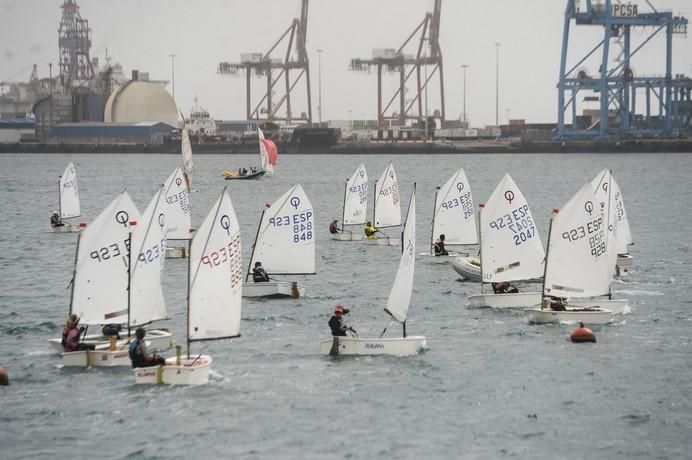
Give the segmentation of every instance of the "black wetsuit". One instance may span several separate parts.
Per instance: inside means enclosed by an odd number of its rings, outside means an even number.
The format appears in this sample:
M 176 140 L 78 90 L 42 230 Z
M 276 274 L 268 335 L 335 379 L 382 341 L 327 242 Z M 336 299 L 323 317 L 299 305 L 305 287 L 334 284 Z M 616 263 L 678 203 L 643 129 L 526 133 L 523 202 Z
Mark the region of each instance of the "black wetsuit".
M 261 267 L 257 267 L 253 268 L 253 280 L 255 283 L 260 282 L 268 282 L 269 278 L 265 270 L 260 266 Z
M 449 255 L 445 248 L 444 242 L 439 240 L 434 244 L 435 256 Z
M 330 318 L 329 323 L 330 328 L 333 336 L 346 336 L 347 327 L 343 324 L 342 320 L 338 319 L 335 315 Z

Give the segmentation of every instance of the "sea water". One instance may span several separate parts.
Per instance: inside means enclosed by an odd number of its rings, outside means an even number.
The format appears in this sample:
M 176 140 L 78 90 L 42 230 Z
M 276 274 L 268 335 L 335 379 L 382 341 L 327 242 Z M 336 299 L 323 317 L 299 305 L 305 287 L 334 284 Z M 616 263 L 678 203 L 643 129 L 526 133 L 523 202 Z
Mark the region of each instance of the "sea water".
M 193 344 L 192 353 L 208 353 L 214 358 L 210 383 L 200 387 L 136 386 L 130 368 L 63 368 L 60 357 L 52 353 L 47 341 L 59 335 L 68 310 L 77 235 L 49 233 L 49 216 L 57 207 L 58 177 L 70 160 L 78 171 L 83 221 L 91 221 L 124 188 L 142 210 L 180 160 L 179 155 L 9 155 L 0 155 L 0 199 L 4 227 L 0 235 L 0 366 L 7 369 L 12 385 L 0 388 L 0 458 L 287 458 L 569 458 L 690 458 L 692 447 L 692 295 L 690 240 L 691 156 L 687 154 L 475 155 L 281 155 L 274 177 L 256 181 L 223 181 L 221 171 L 255 164 L 255 155 L 196 155 L 191 197 L 194 226 L 199 224 L 222 189 L 227 186 L 242 227 L 243 263 L 247 265 L 261 210 L 296 183 L 302 184 L 316 211 L 317 275 L 293 278 L 306 285 L 306 297 L 295 300 L 243 300 L 241 335 L 238 339 Z M 479 291 L 478 284 L 461 280 L 449 264 L 435 264 L 418 257 L 407 334 L 428 336 L 428 349 L 414 357 L 331 358 L 319 355 L 319 339 L 329 337 L 327 322 L 336 303 L 352 309 L 346 320 L 363 336 L 377 335 L 390 321 L 383 310 L 398 265 L 399 248 L 330 241 L 327 228 L 332 219 L 340 219 L 344 182 L 362 161 L 367 167 L 371 185 L 391 160 L 396 167 L 405 211 L 414 181 L 417 185 L 417 253 L 428 250 L 434 191 L 459 167 L 466 169 L 476 205 L 484 201 L 507 171 L 528 199 L 545 245 L 549 215 L 603 168 L 611 168 L 622 190 L 635 245 L 632 272 L 612 284 L 615 295 L 630 300 L 631 312 L 595 329 L 597 344 L 573 344 L 566 340 L 574 325 L 529 325 L 521 312 L 467 308 L 465 297 Z M 185 342 L 186 259 L 166 261 L 163 282 L 170 318 L 159 325 L 172 328 L 177 343 Z M 401 326 L 392 323 L 387 334 L 401 335 Z

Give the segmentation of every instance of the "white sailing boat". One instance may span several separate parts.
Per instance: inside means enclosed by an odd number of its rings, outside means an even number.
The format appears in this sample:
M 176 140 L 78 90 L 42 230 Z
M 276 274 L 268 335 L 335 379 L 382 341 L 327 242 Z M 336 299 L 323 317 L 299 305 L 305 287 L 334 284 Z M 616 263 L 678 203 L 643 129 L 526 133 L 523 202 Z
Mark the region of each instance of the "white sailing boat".
M 436 239 L 441 235 L 445 236 L 445 248 L 449 254 L 445 256 L 438 256 L 445 260 L 449 257 L 458 257 L 460 253 L 452 250 L 448 246 L 465 245 L 476 245 L 478 241 L 474 208 L 470 185 L 462 168 L 459 168 L 442 187 L 437 187 L 434 204 L 431 231 L 430 252 L 420 254 L 426 256 L 436 256 L 434 247 Z
M 274 276 L 315 274 L 315 220 L 313 207 L 300 184 L 296 184 L 262 212 L 243 289 L 243 297 L 274 297 L 289 296 L 294 298 L 303 297 L 305 290 L 303 286 L 294 281 L 276 280 Z M 256 262 L 260 262 L 271 278 L 268 282 L 248 282 Z
M 165 365 L 133 369 L 136 384 L 172 384 L 199 385 L 208 383 L 212 357 L 202 354 L 194 355 L 190 354 L 190 342 L 235 338 L 240 336 L 242 277 L 241 244 L 238 221 L 229 195 L 225 188 L 213 206 L 196 233 L 191 243 L 188 261 L 187 347 L 187 358 L 181 358 L 179 346 L 177 356 L 166 359 Z
M 166 247 L 166 258 L 183 258 L 187 256 L 189 242 L 192 236 L 190 194 L 192 173 L 194 168 L 191 145 L 187 129 L 183 129 L 181 133 L 181 147 L 183 168 L 178 167 L 173 171 L 164 184 L 165 198 L 164 202 L 168 229 L 168 242 L 177 241 L 186 242 L 182 247 L 179 243 Z
M 87 226 L 85 223 L 64 222 L 64 219 L 71 219 L 81 216 L 79 190 L 76 172 L 73 162 L 70 161 L 63 173 L 59 178 L 58 183 L 58 192 L 59 190 L 58 201 L 59 207 L 57 211 L 61 225 L 52 226 L 52 231 L 58 233 L 65 233 L 78 232 Z
M 619 186 L 611 173 L 611 191 L 614 203 L 615 211 L 615 218 L 617 229 L 616 250 L 617 254 L 616 267 L 616 271 L 617 275 L 624 275 L 628 273 L 633 263 L 633 257 L 629 252 L 629 246 L 633 244 L 631 232 L 627 216 L 621 191 Z
M 416 354 L 420 350 L 426 347 L 427 341 L 426 336 L 407 336 L 406 331 L 406 324 L 413 287 L 416 251 L 416 238 L 415 223 L 416 217 L 415 184 L 414 184 L 402 238 L 404 242 L 403 249 L 397 273 L 384 310 L 393 320 L 402 324 L 403 333 L 401 337 L 383 337 L 387 327 L 378 338 L 361 338 L 357 336 L 336 336 L 320 341 L 320 349 L 322 354 L 338 355 L 387 355 L 404 356 Z
M 241 174 L 237 171 L 224 171 L 222 174 L 226 180 L 235 180 L 258 179 L 265 175 L 269 177 L 273 176 L 274 166 L 276 165 L 278 158 L 278 149 L 275 143 L 270 139 L 266 139 L 261 129 L 258 126 L 259 156 L 259 168 L 246 174 Z
M 360 225 L 361 226 L 366 223 L 366 218 L 368 187 L 368 179 L 366 170 L 364 164 L 361 163 L 344 185 L 344 195 L 341 233 L 331 234 L 332 240 L 343 241 L 355 241 L 360 240 L 364 237 L 362 231 L 355 232 L 351 230 L 346 230 L 346 226 Z
M 160 275 L 165 253 L 166 219 L 160 207 L 164 194 L 159 190 L 150 203 L 142 219 L 126 191 L 122 192 L 79 237 L 71 300 L 70 313 L 76 313 L 80 318 L 80 324 L 90 325 L 113 324 L 127 324 L 128 334 L 132 327 L 143 326 L 153 321 L 168 318 L 160 280 Z M 85 342 L 94 345 L 96 349 L 61 353 L 65 366 L 91 366 L 104 367 L 130 365 L 128 350 L 129 337 L 118 341 L 115 336 L 98 340 L 91 339 L 87 336 Z M 171 334 L 166 330 L 149 330 L 149 341 L 153 347 L 168 348 L 171 343 Z
M 505 175 L 493 192 L 487 202 L 481 209 L 479 218 L 480 222 L 479 228 L 480 240 L 481 294 L 467 297 L 468 305 L 478 307 L 487 306 L 497 308 L 510 308 L 527 307 L 540 304 L 542 295 L 540 291 L 530 292 L 504 293 L 485 292 L 492 283 L 511 283 L 538 279 L 542 276 L 544 269 L 543 264 L 545 253 L 529 206 L 524 196 L 509 174 Z
M 373 237 L 369 237 L 365 240 L 367 244 L 372 244 L 390 246 L 400 246 L 401 242 L 400 236 L 394 237 L 386 235 L 381 229 L 391 227 L 401 226 L 401 204 L 398 180 L 392 163 L 391 162 L 379 178 L 375 183 L 374 192 L 373 220 L 372 222 L 378 231 Z
M 580 321 L 586 324 L 604 324 L 610 321 L 614 312 L 600 306 L 600 301 L 594 298 L 608 295 L 614 262 L 613 253 L 607 250 L 608 238 L 608 222 L 599 205 L 590 183 L 587 183 L 573 196 L 560 212 L 551 219 L 545 268 L 542 301 L 540 306 L 525 309 L 530 323 L 543 323 L 559 321 Z M 570 299 L 563 311 L 550 309 L 550 298 Z M 578 306 L 574 305 L 573 299 L 583 299 Z

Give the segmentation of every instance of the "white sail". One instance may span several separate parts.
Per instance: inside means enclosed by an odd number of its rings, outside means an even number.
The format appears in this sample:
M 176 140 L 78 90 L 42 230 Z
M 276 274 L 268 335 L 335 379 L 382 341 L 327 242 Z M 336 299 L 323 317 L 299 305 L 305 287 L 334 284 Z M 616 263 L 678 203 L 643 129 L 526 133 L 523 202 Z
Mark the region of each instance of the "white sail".
M 161 282 L 161 275 L 165 258 L 166 234 L 167 229 L 163 188 L 162 186 L 154 196 L 142 216 L 142 220 L 133 231 L 131 240 L 132 254 L 130 277 L 130 326 L 137 326 L 146 324 L 152 321 L 168 318 Z
M 72 162 L 70 162 L 60 178 L 59 183 L 60 194 L 59 195 L 59 203 L 60 217 L 63 219 L 77 217 L 81 215 L 80 207 L 79 191 L 75 168 Z
M 632 237 L 621 191 L 619 186 L 613 177 L 611 176 L 612 193 L 615 207 L 615 215 L 617 230 L 617 254 L 629 254 L 629 245 L 633 244 Z
M 258 127 L 260 158 L 260 169 L 264 171 L 266 176 L 273 176 L 273 167 L 276 163 L 278 155 L 278 150 L 274 142 L 270 139 L 265 139 L 264 135 L 261 129 Z
M 552 220 L 544 284 L 544 295 L 573 298 L 598 296 L 608 294 L 613 270 L 607 250 L 607 224 L 590 183 L 587 183 L 577 192 Z
M 238 221 L 229 195 L 225 188 L 197 231 L 191 243 L 189 263 L 189 273 L 188 336 L 190 341 L 239 336 L 240 327 L 242 283 L 241 243 Z
M 70 311 L 79 315 L 83 324 L 123 323 L 127 322 L 128 304 L 128 276 L 129 234 L 133 226 L 140 223 L 142 217 L 127 192 L 123 191 L 108 205 L 94 221 L 79 234 L 79 242 L 73 290 L 73 298 Z
M 470 185 L 462 167 L 436 192 L 435 206 L 433 218 L 432 235 L 433 240 L 441 234 L 445 234 L 445 245 L 457 245 L 476 244 L 478 241 L 474 208 Z
M 381 228 L 401 225 L 400 194 L 398 182 L 392 163 L 390 163 L 375 184 L 374 221 L 375 227 Z
M 256 261 L 260 261 L 269 275 L 276 274 L 315 274 L 315 250 L 314 217 L 313 207 L 300 184 L 296 184 L 263 212 L 250 265 L 252 267 Z
M 406 320 L 411 299 L 413 284 L 415 264 L 415 243 L 416 239 L 415 222 L 416 218 L 415 183 L 414 185 L 403 233 L 403 249 L 398 270 L 390 292 L 385 310 L 395 319 L 400 322 L 404 322 Z
M 166 219 L 168 230 L 167 239 L 190 239 L 191 217 L 190 197 L 186 179 L 182 170 L 178 167 L 173 171 L 164 184 L 164 201 L 163 208 L 166 215 Z
M 491 195 L 480 214 L 481 250 L 481 259 L 482 281 L 487 283 L 526 280 L 543 276 L 545 253 L 531 211 L 525 198 L 509 174 L 505 175 Z
M 181 137 L 181 150 L 183 162 L 183 169 L 186 176 L 190 178 L 194 168 L 193 160 L 192 155 L 192 149 L 187 129 L 183 129 Z
M 603 214 L 606 225 L 607 232 L 607 247 L 608 255 L 612 267 L 615 267 L 618 253 L 617 240 L 618 231 L 617 220 L 615 215 L 616 207 L 612 185 L 613 179 L 611 170 L 603 169 L 591 182 L 591 186 L 597 199 L 598 205 Z
M 364 164 L 360 164 L 346 184 L 343 213 L 343 225 L 361 225 L 366 223 L 366 216 L 368 189 L 368 179 L 366 170 Z

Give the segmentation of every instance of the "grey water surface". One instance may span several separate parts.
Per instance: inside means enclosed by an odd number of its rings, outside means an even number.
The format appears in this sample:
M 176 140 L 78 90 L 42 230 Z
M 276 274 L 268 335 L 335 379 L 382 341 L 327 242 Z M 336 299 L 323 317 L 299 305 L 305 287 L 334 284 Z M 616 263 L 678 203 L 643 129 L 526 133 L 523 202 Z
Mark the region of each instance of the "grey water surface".
M 198 225 L 224 186 L 228 188 L 241 224 L 244 265 L 248 261 L 261 209 L 295 184 L 301 182 L 315 209 L 317 227 L 317 275 L 298 278 L 308 289 L 302 300 L 243 300 L 241 335 L 237 340 L 193 343 L 193 352 L 209 353 L 214 359 L 210 384 L 200 387 L 136 386 L 130 368 L 67 369 L 46 341 L 58 336 L 68 310 L 76 235 L 49 233 L 49 215 L 57 206 L 57 180 L 69 160 L 76 163 L 84 221 L 91 221 L 123 188 L 128 190 L 141 211 L 180 160 L 179 155 L 7 155 L 0 155 L 0 203 L 5 231 L 0 232 L 0 366 L 8 371 L 12 385 L 0 388 L 0 458 L 254 459 L 389 458 L 675 459 L 692 457 L 692 323 L 690 231 L 691 158 L 690 154 L 472 155 L 387 156 L 281 155 L 274 178 L 257 181 L 224 181 L 220 171 L 256 164 L 255 155 L 195 155 L 192 201 L 194 225 Z M 475 204 L 486 200 L 505 172 L 509 172 L 530 203 L 545 246 L 550 210 L 560 207 L 603 168 L 611 167 L 622 190 L 634 241 L 634 266 L 629 275 L 612 283 L 615 294 L 630 300 L 631 311 L 608 325 L 594 328 L 599 343 L 574 345 L 567 340 L 572 325 L 529 325 L 521 313 L 466 308 L 465 297 L 479 291 L 478 284 L 461 280 L 449 265 L 418 258 L 407 333 L 427 335 L 428 349 L 414 357 L 331 358 L 319 355 L 318 340 L 328 337 L 327 321 L 337 302 L 353 309 L 348 321 L 363 335 L 377 334 L 390 322 L 383 310 L 398 265 L 399 249 L 330 240 L 326 229 L 331 219 L 340 219 L 344 181 L 362 161 L 372 184 L 390 161 L 395 164 L 405 210 L 414 181 L 417 185 L 417 253 L 428 249 L 434 190 L 461 166 L 471 182 Z M 184 343 L 186 260 L 167 260 L 163 283 L 170 317 L 160 325 L 172 328 L 177 342 Z M 387 334 L 402 333 L 395 323 Z

